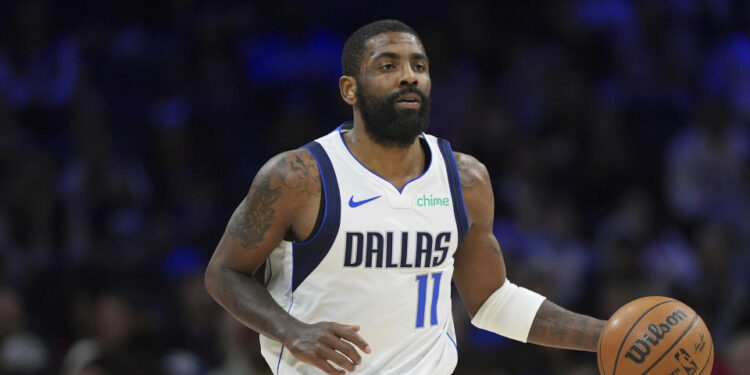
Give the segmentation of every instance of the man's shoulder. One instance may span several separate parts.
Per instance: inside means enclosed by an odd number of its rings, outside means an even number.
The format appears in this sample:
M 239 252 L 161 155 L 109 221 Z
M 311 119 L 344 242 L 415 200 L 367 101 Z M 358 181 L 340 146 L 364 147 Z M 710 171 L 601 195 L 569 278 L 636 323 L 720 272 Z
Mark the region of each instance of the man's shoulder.
M 317 170 L 317 162 L 311 153 L 307 149 L 301 148 L 284 151 L 272 157 L 266 162 L 261 171 L 281 173 L 285 175 L 297 173 L 302 173 L 311 169 Z
M 453 153 L 456 161 L 463 190 L 475 188 L 476 185 L 489 184 L 489 174 L 485 165 L 473 156 L 468 154 L 454 151 Z
M 484 164 L 474 157 L 470 155 L 454 151 L 454 156 L 456 160 L 460 178 L 465 206 L 468 216 L 469 222 L 472 227 L 478 222 L 491 225 L 494 209 L 494 196 L 488 171 Z
M 280 187 L 285 191 L 294 192 L 296 196 L 312 196 L 319 195 L 321 190 L 320 174 L 316 160 L 308 150 L 301 148 L 279 153 L 267 161 L 257 174 L 256 179 L 261 178 L 269 179 L 273 185 Z

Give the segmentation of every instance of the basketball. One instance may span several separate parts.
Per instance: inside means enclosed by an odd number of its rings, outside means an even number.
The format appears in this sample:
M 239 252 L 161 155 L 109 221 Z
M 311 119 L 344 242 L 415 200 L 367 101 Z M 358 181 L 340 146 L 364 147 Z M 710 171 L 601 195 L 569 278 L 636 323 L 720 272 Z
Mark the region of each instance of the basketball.
M 665 375 L 709 375 L 712 369 L 714 354 L 711 336 L 704 322 L 696 312 L 684 303 L 667 297 L 652 296 L 635 300 L 618 309 L 610 318 L 601 335 L 597 351 L 597 357 L 600 375 L 631 375 L 636 374 Z

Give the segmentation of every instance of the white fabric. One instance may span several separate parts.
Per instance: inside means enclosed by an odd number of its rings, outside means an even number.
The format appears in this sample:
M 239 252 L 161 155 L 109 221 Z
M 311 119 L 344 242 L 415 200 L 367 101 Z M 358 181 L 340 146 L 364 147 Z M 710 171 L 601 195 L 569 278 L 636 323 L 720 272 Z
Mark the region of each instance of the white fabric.
M 332 162 L 340 192 L 341 221 L 334 241 L 324 258 L 295 290 L 291 290 L 292 275 L 300 271 L 295 261 L 295 244 L 283 241 L 271 255 L 267 275 L 267 289 L 285 311 L 303 322 L 330 321 L 361 326 L 360 335 L 372 348 L 372 354 L 362 354 L 362 362 L 355 373 L 365 375 L 449 375 L 457 365 L 456 337 L 452 318 L 451 283 L 455 250 L 458 245 L 458 234 L 446 165 L 454 160 L 444 160 L 436 137 L 423 135 L 431 154 L 431 162 L 425 174 L 411 181 L 400 191 L 387 181 L 370 171 L 349 152 L 338 129 L 318 140 Z M 261 336 L 262 353 L 274 374 L 289 375 L 303 374 L 319 375 L 323 372 L 294 358 L 280 343 Z M 362 247 L 362 258 L 357 266 L 348 266 L 355 257 L 347 252 L 347 233 L 362 234 L 352 243 Z M 428 205 L 423 202 L 430 197 L 441 200 L 441 204 Z M 426 256 L 417 256 L 418 247 L 430 249 Z M 380 248 L 381 257 L 373 255 L 371 248 Z M 368 203 L 351 205 L 351 201 Z
M 534 319 L 542 303 L 547 298 L 526 288 L 519 287 L 506 279 L 502 287 L 489 296 L 472 320 L 472 324 L 479 328 L 522 342 L 526 342 Z

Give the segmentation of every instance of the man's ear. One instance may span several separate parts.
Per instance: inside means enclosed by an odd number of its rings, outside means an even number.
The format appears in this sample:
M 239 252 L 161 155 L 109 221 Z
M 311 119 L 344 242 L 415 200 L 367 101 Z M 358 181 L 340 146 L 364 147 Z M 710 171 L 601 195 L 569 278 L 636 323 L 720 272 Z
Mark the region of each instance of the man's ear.
M 357 100 L 356 101 L 357 84 L 355 78 L 351 76 L 341 76 L 339 80 L 340 93 L 343 100 L 348 104 L 354 106 Z

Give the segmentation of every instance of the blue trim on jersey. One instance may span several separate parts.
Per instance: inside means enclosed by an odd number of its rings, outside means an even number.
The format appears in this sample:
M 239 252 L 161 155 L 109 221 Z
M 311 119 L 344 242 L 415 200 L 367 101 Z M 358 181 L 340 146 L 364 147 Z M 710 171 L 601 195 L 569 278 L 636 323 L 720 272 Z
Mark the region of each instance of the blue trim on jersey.
M 360 161 L 354 155 L 349 148 L 344 139 L 341 131 L 343 126 L 348 123 L 351 123 L 351 121 L 347 121 L 339 126 L 336 130 L 339 134 L 342 142 L 345 148 L 349 153 L 355 161 L 372 174 L 383 180 L 387 182 L 397 190 L 400 195 L 408 184 L 420 178 L 426 174 L 429 170 L 432 164 L 433 156 L 431 147 L 429 146 L 429 142 L 426 142 L 428 147 L 427 148 L 430 153 L 429 164 L 423 173 L 416 177 L 406 182 L 402 188 L 400 189 L 388 180 L 376 173 L 371 170 Z M 421 134 L 424 136 L 424 133 Z
M 320 144 L 314 141 L 302 147 L 309 151 L 315 159 L 319 168 L 325 202 L 325 207 L 319 230 L 305 242 L 293 244 L 292 261 L 292 293 L 313 270 L 317 267 L 327 254 L 331 247 L 339 230 L 341 209 L 341 201 L 339 188 L 332 164 L 326 152 Z
M 453 208 L 457 226 L 459 238 L 458 243 L 460 244 L 467 233 L 469 228 L 468 215 L 465 206 L 460 178 L 456 161 L 448 140 L 438 138 L 440 150 L 444 159 L 447 171 L 450 189 L 453 202 Z
M 272 278 L 273 274 L 272 268 L 271 261 L 270 257 L 268 257 L 266 263 L 267 261 L 266 266 L 269 271 L 269 274 L 267 278 L 264 283 L 264 287 L 267 287 L 268 285 L 268 284 Z
M 455 346 L 456 350 L 458 350 L 456 342 L 450 335 L 446 330 L 446 335 L 454 345 L 454 348 Z
M 277 365 L 276 374 L 278 375 L 279 373 L 280 364 L 281 362 L 284 351 L 284 345 L 282 345 L 279 358 Z
M 285 345 L 282 345 L 280 352 L 279 359 L 277 365 L 276 375 L 279 375 L 279 372 L 280 364 L 282 361 Z M 294 302 L 293 293 L 291 297 L 291 302 L 289 307 L 287 311 L 287 313 L 290 313 L 292 307 Z

